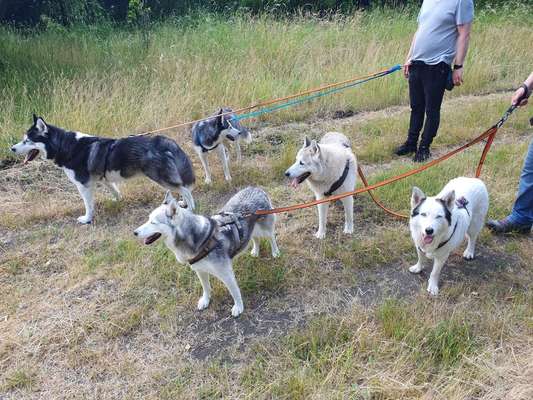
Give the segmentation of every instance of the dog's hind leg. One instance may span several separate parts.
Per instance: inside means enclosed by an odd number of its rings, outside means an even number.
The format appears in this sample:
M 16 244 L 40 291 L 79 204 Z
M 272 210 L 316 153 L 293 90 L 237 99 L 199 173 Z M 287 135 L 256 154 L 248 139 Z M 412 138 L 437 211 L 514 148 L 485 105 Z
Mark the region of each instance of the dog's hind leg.
M 202 286 L 203 292 L 202 296 L 199 300 L 197 306 L 198 310 L 202 310 L 206 309 L 209 305 L 210 301 L 210 296 L 211 288 L 209 280 L 209 274 L 204 271 L 197 271 L 196 272 Z
M 258 238 L 254 237 L 251 238 L 252 243 L 252 247 L 251 254 L 252 257 L 259 257 L 260 245 Z
M 217 151 L 220 159 L 222 163 L 224 175 L 226 181 L 231 181 L 232 179 L 229 169 L 229 158 L 228 153 L 224 145 L 222 143 L 218 146 Z
M 342 199 L 340 200 L 343 204 L 345 216 L 345 220 L 344 231 L 345 234 L 352 234 L 353 232 L 353 220 L 354 216 L 353 207 L 353 196 L 349 196 Z
M 241 146 L 240 148 L 239 140 L 236 140 L 234 143 L 236 154 L 236 159 L 239 164 L 241 163 L 242 159 Z
M 104 183 L 107 188 L 109 189 L 113 196 L 115 200 L 116 201 L 120 201 L 122 198 L 121 193 L 119 189 L 117 184 L 113 182 L 109 182 L 109 181 L 104 179 Z
M 276 258 L 280 256 L 280 252 L 279 248 L 277 244 L 274 230 L 273 229 L 269 238 L 270 246 L 271 244 L 271 249 L 272 257 Z
M 244 308 L 241 296 L 241 293 L 234 274 L 231 261 L 227 260 L 228 261 L 224 261 L 222 265 L 218 266 L 211 271 L 210 272 L 222 281 L 228 289 L 233 298 L 234 302 L 234 306 L 232 308 L 232 316 L 237 317 L 243 312 Z
M 178 187 L 178 192 L 181 194 L 185 201 L 189 210 L 194 211 L 195 207 L 195 203 L 191 191 L 187 188 L 183 186 Z

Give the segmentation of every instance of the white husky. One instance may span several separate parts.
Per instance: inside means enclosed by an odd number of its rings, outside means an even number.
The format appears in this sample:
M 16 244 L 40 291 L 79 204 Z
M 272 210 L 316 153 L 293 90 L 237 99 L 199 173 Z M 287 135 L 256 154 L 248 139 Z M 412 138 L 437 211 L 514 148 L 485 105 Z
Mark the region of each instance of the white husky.
M 433 259 L 433 268 L 428 283 L 427 291 L 433 295 L 437 295 L 439 290 L 438 283 L 441 270 L 451 252 L 460 246 L 466 236 L 468 244 L 462 256 L 469 261 L 475 257 L 475 250 L 476 240 L 484 224 L 489 204 L 489 196 L 485 185 L 480 179 L 460 177 L 450 181 L 436 197 L 426 197 L 419 188 L 414 187 L 412 192 L 411 203 L 410 231 L 418 254 L 418 262 L 409 268 L 410 273 L 420 273 L 428 263 Z
M 296 161 L 284 174 L 291 179 L 291 185 L 295 187 L 306 180 L 317 200 L 333 195 L 354 190 L 356 183 L 356 177 L 357 163 L 356 158 L 351 149 L 350 143 L 347 137 L 340 133 L 334 132 L 328 132 L 318 143 L 314 140 L 310 141 L 306 136 L 303 147 L 297 152 Z M 353 196 L 349 196 L 342 199 L 345 215 L 344 233 L 349 234 L 353 233 Z M 319 228 L 315 235 L 319 239 L 325 238 L 326 232 L 327 216 L 329 203 L 323 203 L 318 205 Z

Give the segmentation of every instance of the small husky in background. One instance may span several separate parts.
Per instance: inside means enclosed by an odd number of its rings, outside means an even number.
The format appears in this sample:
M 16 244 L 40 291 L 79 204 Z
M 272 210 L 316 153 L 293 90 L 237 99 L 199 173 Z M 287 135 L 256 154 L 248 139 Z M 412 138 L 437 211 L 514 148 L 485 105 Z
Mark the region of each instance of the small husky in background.
M 291 179 L 291 185 L 295 188 L 304 181 L 307 181 L 317 200 L 334 195 L 354 190 L 356 185 L 356 177 L 357 163 L 356 158 L 351 149 L 351 144 L 345 135 L 335 132 L 328 132 L 318 143 L 314 140 L 310 141 L 306 136 L 303 146 L 297 154 L 296 161 L 284 174 Z M 342 199 L 345 215 L 344 233 L 349 234 L 353 233 L 353 196 L 349 196 Z M 329 203 L 318 204 L 319 229 L 314 236 L 320 239 L 325 238 L 326 232 L 327 216 Z
M 91 223 L 94 212 L 94 190 L 96 182 L 101 180 L 109 189 L 117 201 L 121 196 L 116 183 L 139 174 L 143 174 L 165 188 L 178 191 L 183 197 L 190 208 L 194 209 L 194 201 L 189 188 L 195 181 L 192 165 L 189 158 L 174 141 L 163 136 L 132 136 L 120 139 L 103 138 L 65 130 L 46 123 L 42 118 L 34 115 L 34 122 L 21 141 L 10 149 L 17 154 L 26 155 L 24 163 L 34 160 L 39 155 L 44 159 L 52 160 L 63 169 L 68 178 L 75 184 L 84 202 L 86 213 L 77 220 L 83 224 Z
M 418 263 L 408 268 L 411 273 L 420 273 L 433 259 L 433 268 L 428 283 L 427 291 L 432 295 L 437 295 L 439 290 L 438 283 L 441 270 L 451 252 L 460 246 L 466 236 L 468 243 L 463 255 L 466 260 L 474 260 L 476 240 L 484 224 L 489 204 L 489 196 L 485 185 L 480 179 L 460 177 L 450 181 L 436 197 L 427 197 L 419 188 L 414 187 L 412 192 L 411 203 L 410 232 L 418 254 Z
M 152 211 L 147 222 L 133 232 L 148 245 L 163 236 L 167 246 L 175 255 L 178 262 L 184 264 L 188 263 L 197 274 L 204 292 L 198 302 L 198 311 L 207 308 L 210 302 L 211 287 L 209 281 L 209 275 L 213 275 L 222 281 L 228 289 L 234 300 L 232 314 L 235 318 L 242 313 L 244 309 L 240 291 L 232 267 L 232 259 L 244 250 L 251 239 L 253 245 L 250 253 L 256 258 L 259 254 L 259 237 L 266 237 L 270 240 L 272 256 L 276 257 L 280 255 L 275 238 L 275 215 L 257 217 L 251 214 L 261 209 L 271 209 L 272 205 L 268 196 L 261 188 L 249 187 L 240 191 L 229 200 L 218 214 L 208 217 L 194 214 L 189 209 L 181 208 L 169 192 L 162 205 Z
M 237 156 L 237 160 L 240 164 L 242 158 L 240 144 L 241 139 L 249 144 L 252 139 L 250 132 L 241 125 L 235 114 L 231 113 L 232 110 L 228 108 L 222 108 L 211 118 L 195 123 L 192 128 L 192 136 L 194 148 L 199 157 L 205 172 L 205 183 L 210 184 L 212 180 L 206 153 L 216 149 L 222 163 L 225 179 L 230 182 L 231 178 L 229 167 L 229 155 L 226 146 L 231 141 L 235 147 Z

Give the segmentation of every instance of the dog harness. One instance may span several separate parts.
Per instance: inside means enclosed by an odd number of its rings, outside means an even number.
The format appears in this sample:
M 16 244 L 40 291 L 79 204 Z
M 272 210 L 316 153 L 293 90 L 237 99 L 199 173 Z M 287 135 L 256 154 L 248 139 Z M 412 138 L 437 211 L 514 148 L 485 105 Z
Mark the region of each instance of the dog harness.
M 109 159 L 110 155 L 114 149 L 115 145 L 116 147 L 117 141 L 115 140 L 114 139 L 109 147 L 104 160 L 104 167 L 101 179 L 105 179 L 106 177 L 106 172 L 108 167 Z
M 232 258 L 242 250 L 247 241 L 243 240 L 245 236 L 245 230 L 241 222 L 244 219 L 248 219 L 249 222 L 254 222 L 259 217 L 254 214 L 252 214 L 245 216 L 239 214 L 226 212 L 217 213 L 217 218 L 209 218 L 210 224 L 211 224 L 209 233 L 201 248 L 200 252 L 187 262 L 191 265 L 203 259 L 217 246 L 218 242 L 216 238 L 216 233 L 222 228 L 226 227 L 231 230 L 236 243 L 240 244 L 230 252 L 230 258 Z
M 346 164 L 342 174 L 340 178 L 334 182 L 327 192 L 324 192 L 324 196 L 328 197 L 329 196 L 338 189 L 342 186 L 348 174 L 350 165 L 350 161 L 349 158 L 346 162 Z

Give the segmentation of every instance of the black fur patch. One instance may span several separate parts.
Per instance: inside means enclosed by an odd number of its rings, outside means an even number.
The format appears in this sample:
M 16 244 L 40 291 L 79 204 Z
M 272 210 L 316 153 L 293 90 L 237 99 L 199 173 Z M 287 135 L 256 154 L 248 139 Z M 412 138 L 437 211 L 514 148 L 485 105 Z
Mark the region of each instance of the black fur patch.
M 421 206 L 426 200 L 426 198 L 423 198 L 419 203 L 412 211 L 411 216 L 412 218 L 418 216 L 419 214 L 419 209 Z
M 451 212 L 447 207 L 445 203 L 442 199 L 436 199 L 442 206 L 444 210 L 445 213 L 445 217 L 447 221 L 449 226 L 451 226 Z

